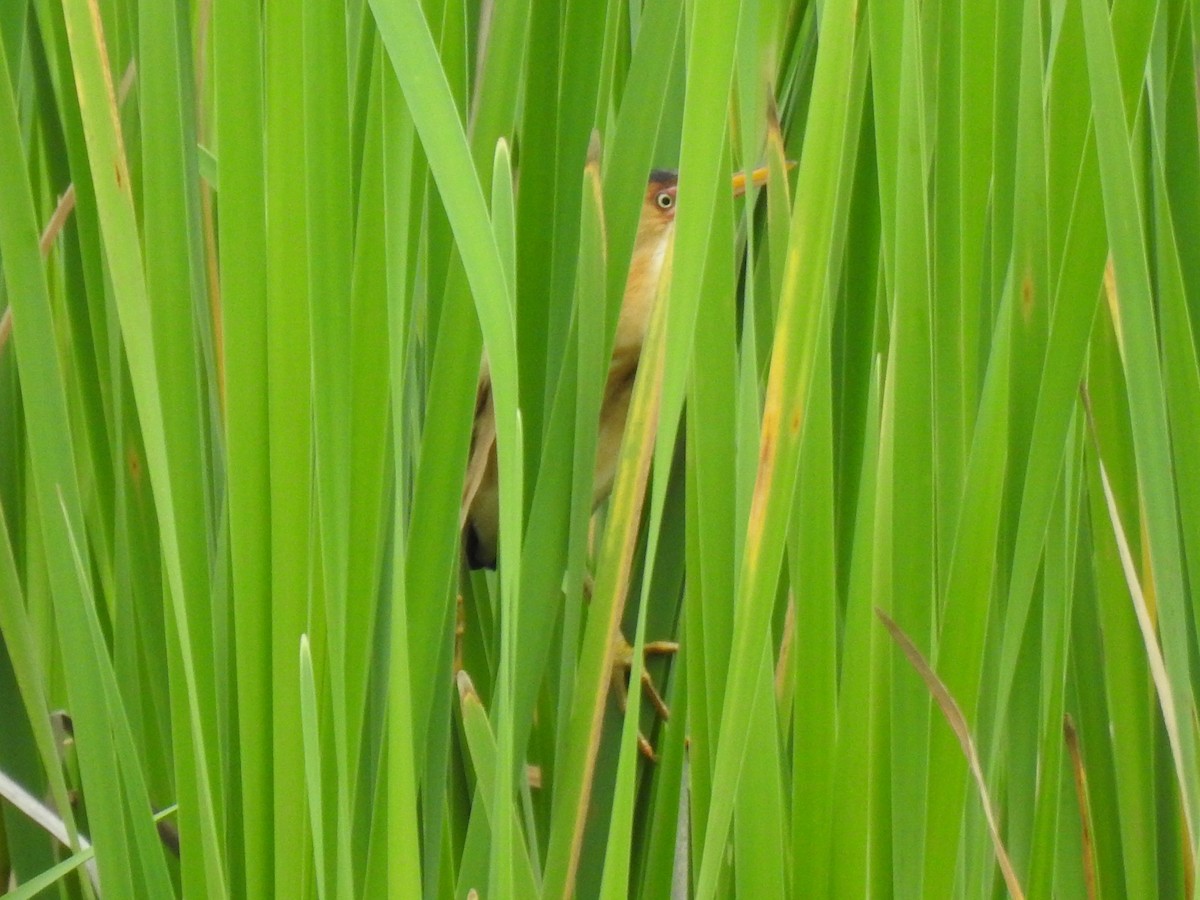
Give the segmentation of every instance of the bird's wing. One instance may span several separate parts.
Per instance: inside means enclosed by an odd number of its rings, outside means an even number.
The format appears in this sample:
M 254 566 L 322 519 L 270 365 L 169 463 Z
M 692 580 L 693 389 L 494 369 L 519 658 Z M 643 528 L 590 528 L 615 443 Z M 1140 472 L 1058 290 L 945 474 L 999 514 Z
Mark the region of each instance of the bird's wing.
M 478 387 L 470 454 L 460 509 L 460 532 L 465 525 L 476 495 L 481 485 L 487 469 L 488 461 L 496 439 L 495 420 L 490 379 L 485 360 Z

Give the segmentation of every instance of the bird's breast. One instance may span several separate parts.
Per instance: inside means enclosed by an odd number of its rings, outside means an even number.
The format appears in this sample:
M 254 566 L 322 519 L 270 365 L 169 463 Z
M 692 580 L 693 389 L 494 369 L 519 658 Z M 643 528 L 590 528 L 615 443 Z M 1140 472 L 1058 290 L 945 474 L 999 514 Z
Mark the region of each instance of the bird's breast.
M 657 293 L 666 253 L 668 230 L 647 238 L 639 234 L 629 273 L 619 318 L 614 348 L 614 355 L 630 352 L 638 352 L 644 342 Z

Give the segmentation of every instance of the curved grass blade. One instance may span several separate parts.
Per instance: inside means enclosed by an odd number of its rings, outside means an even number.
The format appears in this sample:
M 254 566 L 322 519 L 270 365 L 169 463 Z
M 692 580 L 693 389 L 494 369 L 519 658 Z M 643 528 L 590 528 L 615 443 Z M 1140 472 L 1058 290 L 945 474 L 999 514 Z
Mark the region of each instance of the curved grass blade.
M 492 384 L 496 418 L 501 510 L 522 510 L 521 481 L 522 453 L 517 404 L 518 378 L 513 304 L 506 273 L 471 150 L 421 4 L 414 0 L 392 3 L 372 0 L 371 7 L 384 45 L 399 82 L 452 228 L 483 336 Z M 512 586 L 512 575 L 519 572 L 522 530 L 509 528 L 500 536 L 500 567 L 509 573 L 502 584 Z M 429 699 L 414 698 L 417 722 L 423 721 Z M 449 523 L 438 519 L 438 532 L 430 538 L 445 538 L 440 529 Z M 462 360 L 442 361 L 462 372 Z M 427 487 L 444 492 L 446 481 Z M 506 96 L 502 92 L 488 98 L 494 103 Z M 439 504 L 440 513 L 450 512 L 446 504 Z M 492 121 L 481 113 L 477 121 Z M 459 505 L 456 501 L 452 511 L 456 517 Z
M 498 456 L 500 460 L 502 494 L 516 496 L 517 478 L 504 479 L 521 455 L 515 432 L 517 425 L 517 374 L 514 321 L 508 279 L 493 229 L 477 227 L 491 221 L 464 131 L 424 15 L 417 0 L 390 3 L 374 0 L 370 3 L 384 43 L 402 89 L 450 220 L 475 299 L 487 353 L 496 406 Z M 510 533 L 500 539 L 502 560 L 520 552 L 519 534 Z

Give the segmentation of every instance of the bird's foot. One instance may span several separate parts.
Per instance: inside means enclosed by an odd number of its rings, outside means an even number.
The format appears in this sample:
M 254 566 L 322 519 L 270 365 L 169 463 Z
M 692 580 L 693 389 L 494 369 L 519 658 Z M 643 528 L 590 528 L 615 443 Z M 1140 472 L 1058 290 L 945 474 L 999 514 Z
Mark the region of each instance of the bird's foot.
M 612 678 L 613 688 L 622 712 L 626 710 L 628 698 L 627 684 L 632 670 L 634 648 L 619 631 L 613 650 L 614 664 Z M 648 671 L 643 667 L 641 678 L 641 688 L 659 716 L 664 720 L 669 719 L 670 710 L 653 683 Z M 678 649 L 678 643 L 670 641 L 655 641 L 644 644 L 644 656 L 665 655 L 674 654 Z M 640 752 L 651 762 L 657 762 L 657 756 L 647 738 L 639 729 L 637 737 Z

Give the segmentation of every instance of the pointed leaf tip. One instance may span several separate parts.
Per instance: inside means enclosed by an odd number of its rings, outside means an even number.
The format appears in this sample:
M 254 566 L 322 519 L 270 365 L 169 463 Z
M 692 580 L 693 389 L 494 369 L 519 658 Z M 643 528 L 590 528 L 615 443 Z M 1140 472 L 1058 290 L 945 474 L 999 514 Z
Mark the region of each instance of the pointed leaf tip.
M 459 670 L 456 676 L 456 682 L 461 701 L 466 702 L 469 697 L 478 697 L 477 693 L 473 685 L 471 678 L 465 670 Z

